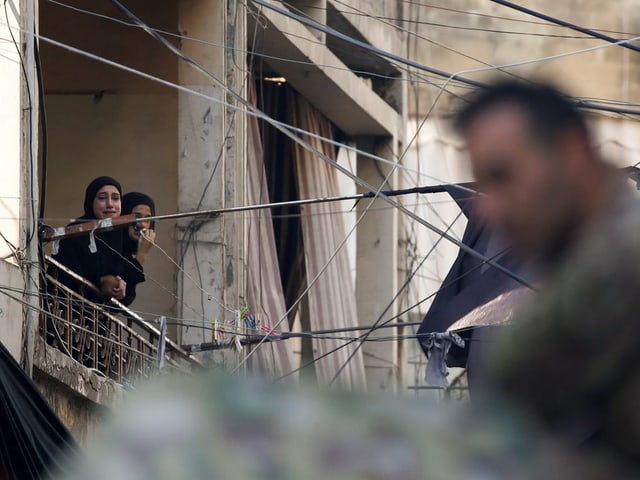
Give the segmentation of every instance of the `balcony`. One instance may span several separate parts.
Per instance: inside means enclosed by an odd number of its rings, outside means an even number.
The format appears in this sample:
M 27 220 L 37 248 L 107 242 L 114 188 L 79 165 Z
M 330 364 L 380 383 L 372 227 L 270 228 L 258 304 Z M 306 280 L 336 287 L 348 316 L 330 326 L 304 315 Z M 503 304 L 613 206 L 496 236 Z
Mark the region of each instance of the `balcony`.
M 189 372 L 204 365 L 172 341 L 158 328 L 112 298 L 106 304 L 96 304 L 85 297 L 100 293 L 95 286 L 49 256 L 45 256 L 46 271 L 41 297 L 40 334 L 46 343 L 53 346 L 91 370 L 126 386 L 130 385 L 158 374 L 162 370 Z M 70 277 L 78 284 L 77 292 L 64 285 L 59 278 L 62 273 Z

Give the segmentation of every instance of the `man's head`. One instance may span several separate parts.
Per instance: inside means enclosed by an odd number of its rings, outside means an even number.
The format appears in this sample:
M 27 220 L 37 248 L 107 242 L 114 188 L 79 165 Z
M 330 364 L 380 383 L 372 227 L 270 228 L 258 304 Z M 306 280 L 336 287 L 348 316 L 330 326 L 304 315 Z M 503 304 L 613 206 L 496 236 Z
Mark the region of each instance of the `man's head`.
M 598 177 L 602 165 L 590 147 L 590 137 L 583 117 L 566 96 L 549 86 L 511 82 L 493 84 L 478 91 L 458 113 L 454 124 L 466 140 L 474 174 L 484 196 L 479 199 L 482 213 L 491 226 L 505 232 L 516 248 L 527 254 L 547 256 L 562 248 L 585 220 L 589 191 Z

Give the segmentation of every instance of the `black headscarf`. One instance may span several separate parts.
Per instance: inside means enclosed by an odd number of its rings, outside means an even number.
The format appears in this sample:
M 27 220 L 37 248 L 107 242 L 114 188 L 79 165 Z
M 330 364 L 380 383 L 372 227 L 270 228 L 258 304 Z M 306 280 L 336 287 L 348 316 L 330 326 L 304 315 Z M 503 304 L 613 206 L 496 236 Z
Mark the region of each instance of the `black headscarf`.
M 124 270 L 122 233 L 118 230 L 95 233 L 97 251 L 93 253 L 89 250 L 89 235 L 81 235 L 60 240 L 58 253 L 53 257 L 72 270 L 96 285 L 100 286 L 100 278 L 107 275 L 122 275 Z M 120 183 L 112 177 L 106 176 L 101 176 L 94 179 L 86 188 L 83 208 L 84 212 L 83 216 L 69 225 L 77 224 L 87 220 L 93 220 L 97 217 L 93 211 L 93 203 L 97 193 L 101 188 L 107 185 L 115 186 L 121 194 L 122 190 Z M 74 290 L 78 290 L 78 284 L 68 276 L 61 275 L 60 280 Z M 97 301 L 100 299 L 89 292 L 84 293 L 91 300 Z
M 143 193 L 137 192 L 129 192 L 122 197 L 122 208 L 121 215 L 126 215 L 132 213 L 134 207 L 138 205 L 146 205 L 150 207 L 152 216 L 155 216 L 155 203 L 151 197 Z M 154 226 L 152 221 L 152 228 Z
M 125 269 L 122 276 L 127 283 L 126 290 L 126 296 L 121 302 L 125 305 L 129 305 L 136 299 L 136 288 L 138 284 L 145 281 L 145 277 L 143 267 L 136 257 L 138 242 L 129 236 L 129 228 L 123 229 L 123 253 L 126 259 L 125 265 Z M 129 192 L 122 197 L 122 215 L 127 215 L 132 213 L 134 208 L 139 205 L 147 205 L 150 209 L 152 217 L 155 215 L 155 204 L 152 198 L 145 194 L 138 192 Z M 152 220 L 151 228 L 155 227 Z
M 122 188 L 119 182 L 113 178 L 108 176 L 101 176 L 94 179 L 87 187 L 85 192 L 84 207 L 84 212 L 83 219 L 95 219 L 96 217 L 93 208 L 93 202 L 99 190 L 106 185 L 114 185 L 122 196 Z
M 121 215 L 131 214 L 134 208 L 138 205 L 145 205 L 149 206 L 152 216 L 155 216 L 155 203 L 151 197 L 141 192 L 129 192 L 122 197 L 122 206 Z M 124 249 L 125 253 L 131 252 L 135 253 L 137 249 L 137 242 L 128 235 L 129 230 L 128 228 L 124 230 Z M 154 223 L 152 220 L 151 224 L 151 228 L 154 229 Z

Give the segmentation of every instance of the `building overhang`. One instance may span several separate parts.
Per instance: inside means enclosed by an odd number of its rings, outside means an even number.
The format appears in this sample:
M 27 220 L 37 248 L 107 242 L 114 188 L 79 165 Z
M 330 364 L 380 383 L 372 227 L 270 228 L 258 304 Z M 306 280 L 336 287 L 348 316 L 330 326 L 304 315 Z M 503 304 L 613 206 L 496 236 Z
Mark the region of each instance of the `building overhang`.
M 262 55 L 265 63 L 280 75 L 345 133 L 351 135 L 395 136 L 400 122 L 400 115 L 371 89 L 366 80 L 358 77 L 336 56 L 306 27 L 297 21 L 272 10 L 253 4 L 248 16 L 249 45 L 253 51 Z M 273 1 L 275 5 L 284 8 L 281 3 Z

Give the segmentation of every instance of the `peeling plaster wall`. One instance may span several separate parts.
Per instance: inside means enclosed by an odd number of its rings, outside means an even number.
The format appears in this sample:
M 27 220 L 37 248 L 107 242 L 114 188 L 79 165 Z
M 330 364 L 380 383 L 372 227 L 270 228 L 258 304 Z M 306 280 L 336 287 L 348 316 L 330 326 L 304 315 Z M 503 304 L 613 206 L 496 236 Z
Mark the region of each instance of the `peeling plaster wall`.
M 34 372 L 33 379 L 42 394 L 79 444 L 84 445 L 107 418 L 111 409 L 120 404 L 124 397 L 124 391 L 121 386 L 109 379 L 99 376 L 56 349 L 47 345 L 40 339 L 36 345 L 34 360 Z

